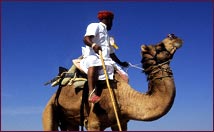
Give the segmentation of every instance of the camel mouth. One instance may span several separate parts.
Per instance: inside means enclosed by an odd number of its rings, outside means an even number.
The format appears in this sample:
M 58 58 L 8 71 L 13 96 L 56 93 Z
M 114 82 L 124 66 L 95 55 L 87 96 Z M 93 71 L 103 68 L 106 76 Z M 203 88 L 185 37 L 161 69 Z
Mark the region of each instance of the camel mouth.
M 173 34 L 168 34 L 167 38 L 165 39 L 166 41 L 164 42 L 168 43 L 166 42 L 170 43 L 171 40 L 172 45 L 177 48 L 177 49 L 182 47 L 183 41 L 179 38 Z
M 174 44 L 174 48 L 175 47 L 178 49 L 182 47 L 182 43 L 180 42 L 175 42 Z

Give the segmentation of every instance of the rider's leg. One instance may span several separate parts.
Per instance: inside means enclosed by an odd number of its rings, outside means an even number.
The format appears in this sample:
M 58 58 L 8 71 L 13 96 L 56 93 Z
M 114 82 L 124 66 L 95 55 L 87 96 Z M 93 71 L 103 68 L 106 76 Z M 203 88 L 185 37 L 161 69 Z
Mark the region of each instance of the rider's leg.
M 96 95 L 97 91 L 96 88 L 94 92 L 93 91 L 96 85 L 96 83 L 98 79 L 98 67 L 89 67 L 88 70 L 87 77 L 88 75 L 88 80 L 89 94 L 89 102 L 95 103 L 99 101 L 100 99 L 99 95 L 98 97 L 97 94 Z

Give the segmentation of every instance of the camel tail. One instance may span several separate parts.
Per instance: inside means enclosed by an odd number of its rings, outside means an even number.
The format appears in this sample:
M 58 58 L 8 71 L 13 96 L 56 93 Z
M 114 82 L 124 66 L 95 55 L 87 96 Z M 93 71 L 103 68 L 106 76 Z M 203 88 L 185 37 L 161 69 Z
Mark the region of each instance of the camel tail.
M 58 110 L 59 110 L 57 106 L 59 106 L 58 103 L 59 105 L 58 99 L 62 88 L 60 84 L 59 87 L 56 93 L 56 94 L 53 95 L 46 106 L 43 112 L 42 120 L 43 122 L 43 130 L 46 131 L 58 131 L 58 128 L 59 126 L 62 131 L 63 129 L 64 131 L 62 123 L 60 126 L 59 124 L 59 120 L 58 116 L 57 116 L 59 112 Z

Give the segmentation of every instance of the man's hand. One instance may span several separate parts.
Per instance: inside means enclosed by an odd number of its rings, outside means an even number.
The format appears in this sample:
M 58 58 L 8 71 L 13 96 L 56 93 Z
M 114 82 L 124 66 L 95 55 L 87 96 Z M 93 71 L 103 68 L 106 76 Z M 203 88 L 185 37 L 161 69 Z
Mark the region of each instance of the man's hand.
M 93 48 L 94 52 L 98 54 L 99 54 L 99 50 L 103 51 L 102 50 L 102 49 L 99 45 L 95 45 Z
M 124 67 L 128 67 L 129 65 L 129 63 L 127 62 L 121 62 L 121 64 L 120 65 Z

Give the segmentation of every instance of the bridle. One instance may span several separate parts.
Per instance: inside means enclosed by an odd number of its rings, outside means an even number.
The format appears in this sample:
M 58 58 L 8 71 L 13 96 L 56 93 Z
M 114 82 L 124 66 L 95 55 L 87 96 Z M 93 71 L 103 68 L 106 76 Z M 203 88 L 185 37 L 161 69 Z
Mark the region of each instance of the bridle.
M 139 69 L 140 69 L 148 75 L 147 78 L 148 81 L 153 81 L 157 79 L 162 79 L 168 77 L 173 77 L 173 74 L 169 66 L 171 60 L 174 54 L 173 52 L 173 54 L 171 53 L 172 51 L 177 49 L 177 47 L 173 45 L 172 44 L 172 49 L 168 50 L 166 48 L 163 43 L 160 43 L 159 46 L 161 46 L 161 50 L 156 47 L 156 46 L 154 47 L 156 51 L 156 54 L 152 56 L 154 57 L 152 58 L 147 58 L 146 60 L 143 58 L 141 62 L 142 63 L 144 63 L 144 61 L 152 60 L 154 60 L 157 64 L 147 67 L 149 68 L 144 69 L 139 67 L 135 65 L 133 65 L 130 63 L 129 62 L 129 66 Z M 157 55 L 161 52 L 163 51 L 165 51 L 171 56 L 165 61 L 160 63 L 158 59 L 157 60 Z M 167 37 L 171 40 L 178 38 L 173 34 L 168 34 Z M 160 76 L 156 75 L 160 72 L 162 72 Z M 165 76 L 164 74 L 165 72 Z
M 158 58 L 157 60 L 157 55 L 161 52 L 163 51 L 158 50 L 157 47 L 155 47 L 156 53 L 152 59 L 156 61 L 157 64 L 158 62 L 158 64 L 151 66 L 146 69 L 142 70 L 147 74 L 148 74 L 147 79 L 149 81 L 153 81 L 157 79 L 162 79 L 168 77 L 173 77 L 173 74 L 169 66 L 169 64 L 173 56 L 173 54 L 171 54 L 171 52 L 174 48 L 178 49 L 174 46 L 172 46 L 172 49 L 168 51 L 164 46 L 164 49 L 170 56 L 169 60 L 165 61 L 161 63 L 160 64 Z M 176 39 L 177 37 L 173 35 L 175 34 L 169 34 L 167 37 L 172 40 L 172 39 Z M 158 78 L 156 74 L 160 72 L 162 72 L 160 78 L 159 76 Z M 164 75 L 164 72 L 168 74 Z M 163 44 L 162 44 L 159 46 L 163 46 Z M 165 66 L 166 65 L 168 66 Z
M 164 78 L 169 77 L 173 77 L 173 74 L 169 66 L 169 64 L 171 60 L 166 61 L 164 62 L 150 67 L 143 71 L 147 72 L 148 70 L 148 74 L 147 79 L 149 81 L 153 81 L 157 79 L 161 79 L 162 80 Z M 161 76 L 157 77 L 157 75 L 160 71 L 161 72 Z M 168 74 L 164 75 L 164 72 Z
M 166 61 L 162 63 L 152 66 L 148 67 L 150 68 L 144 69 L 138 66 L 134 65 L 129 62 L 129 66 L 134 68 L 142 70 L 144 72 L 148 73 L 147 79 L 148 81 L 152 81 L 158 79 L 160 79 L 168 77 L 173 77 L 172 72 L 169 67 L 165 68 L 166 67 L 162 67 L 167 64 L 168 66 L 171 60 L 167 60 L 169 61 Z M 160 77 L 154 77 L 154 73 L 155 74 L 159 72 L 162 71 L 162 76 Z M 167 72 L 167 75 L 163 75 L 163 72 Z

